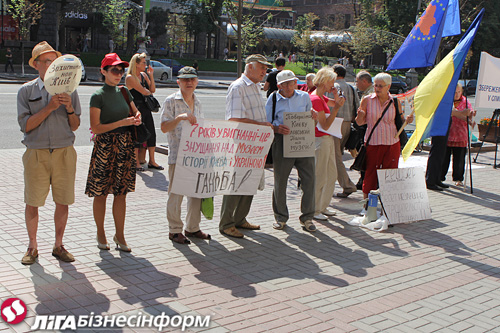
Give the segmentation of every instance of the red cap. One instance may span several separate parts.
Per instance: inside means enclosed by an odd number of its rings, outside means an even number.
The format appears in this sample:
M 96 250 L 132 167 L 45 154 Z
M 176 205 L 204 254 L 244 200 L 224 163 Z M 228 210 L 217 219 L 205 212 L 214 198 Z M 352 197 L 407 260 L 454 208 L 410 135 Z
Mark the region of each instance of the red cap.
M 106 66 L 110 66 L 123 65 L 124 67 L 128 67 L 129 65 L 129 63 L 125 61 L 122 61 L 119 56 L 115 53 L 110 53 L 105 56 L 101 63 L 101 68 L 105 68 Z

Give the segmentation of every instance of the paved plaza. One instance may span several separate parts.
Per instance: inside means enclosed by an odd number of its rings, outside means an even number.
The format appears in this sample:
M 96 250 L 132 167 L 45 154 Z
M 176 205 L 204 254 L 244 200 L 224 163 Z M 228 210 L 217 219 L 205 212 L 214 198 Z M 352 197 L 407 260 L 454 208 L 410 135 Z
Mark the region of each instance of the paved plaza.
M 138 173 L 136 191 L 127 196 L 126 238 L 133 252 L 101 251 L 96 246 L 96 230 L 92 213 L 92 200 L 84 195 L 91 147 L 77 147 L 78 157 L 75 204 L 70 207 L 70 216 L 65 236 L 65 246 L 77 259 L 72 263 L 63 263 L 51 256 L 54 235 L 53 204 L 50 194 L 45 207 L 40 209 L 38 264 L 23 266 L 20 260 L 27 247 L 27 234 L 24 222 L 22 149 L 1 150 L 0 243 L 0 301 L 17 296 L 29 307 L 27 317 L 22 323 L 11 326 L 0 320 L 0 331 L 28 332 L 37 315 L 153 315 L 210 316 L 210 327 L 190 328 L 186 331 L 223 332 L 377 332 L 483 332 L 500 331 L 500 171 L 487 164 L 473 170 L 474 194 L 453 186 L 442 193 L 428 191 L 433 219 L 391 227 L 382 234 L 346 224 L 360 209 L 362 195 L 359 191 L 344 199 L 332 198 L 331 206 L 339 212 L 326 222 L 316 223 L 318 230 L 314 234 L 303 231 L 299 224 L 300 195 L 295 171 L 289 181 L 288 200 L 291 218 L 283 231 L 274 230 L 271 204 L 273 177 L 273 169 L 265 170 L 266 189 L 255 196 L 249 220 L 262 226 L 260 231 L 244 231 L 245 239 L 228 238 L 218 233 L 221 197 L 215 197 L 215 215 L 212 221 L 202 220 L 202 229 L 212 235 L 212 241 L 195 240 L 188 246 L 169 242 L 166 216 L 167 170 Z M 81 331 L 149 332 L 154 328 L 115 327 L 104 329 L 89 329 Z M 109 197 L 106 224 L 108 242 L 113 238 L 114 230 Z M 494 152 L 480 154 L 479 161 L 492 163 Z M 157 162 L 166 166 L 168 157 L 158 154 Z M 359 175 L 349 170 L 350 177 L 356 182 Z M 179 331 L 179 327 L 166 327 L 165 331 Z

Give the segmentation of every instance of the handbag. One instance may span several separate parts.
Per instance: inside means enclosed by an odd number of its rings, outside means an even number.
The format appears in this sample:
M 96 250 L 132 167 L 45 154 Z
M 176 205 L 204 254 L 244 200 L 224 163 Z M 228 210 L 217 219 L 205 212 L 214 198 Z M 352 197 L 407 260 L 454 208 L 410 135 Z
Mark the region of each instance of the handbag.
M 133 141 L 138 143 L 142 143 L 148 140 L 151 135 L 144 123 L 140 123 L 142 124 L 135 126 L 137 125 L 128 126 L 132 136 Z M 129 116 L 134 116 L 126 89 L 122 86 L 123 87 L 120 87 L 121 92 L 125 99 L 129 107 Z
M 399 106 L 397 102 L 396 98 L 394 98 L 395 110 L 396 108 L 395 124 L 398 132 L 403 125 L 403 122 L 401 118 L 401 115 L 399 111 Z M 399 135 L 400 145 L 401 150 L 402 150 L 408 141 L 408 137 L 406 131 L 403 129 Z
M 149 111 L 156 113 L 158 112 L 160 108 L 160 104 L 156 98 L 151 94 L 151 95 L 144 96 L 143 95 L 145 104 Z
M 345 147 L 347 150 L 355 150 L 353 149 L 359 150 L 361 145 L 362 145 L 365 132 L 366 132 L 366 128 L 363 127 L 365 126 L 360 126 L 354 123 L 351 123 L 351 127 L 349 136 L 346 142 Z
M 367 140 L 361 147 L 353 163 L 350 168 L 351 170 L 362 171 L 366 171 L 366 147 L 368 144 L 371 138 L 375 128 L 377 127 L 383 117 L 393 101 L 394 100 L 390 100 L 379 119 L 377 121 L 371 131 Z

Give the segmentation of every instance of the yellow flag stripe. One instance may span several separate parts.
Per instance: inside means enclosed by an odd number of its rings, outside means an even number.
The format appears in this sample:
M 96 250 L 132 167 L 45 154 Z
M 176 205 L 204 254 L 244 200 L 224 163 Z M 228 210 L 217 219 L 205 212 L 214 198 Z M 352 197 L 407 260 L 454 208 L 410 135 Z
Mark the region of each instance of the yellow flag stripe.
M 414 99 L 415 120 L 416 128 L 403 150 L 402 155 L 405 162 L 408 159 L 420 141 L 434 113 L 441 101 L 448 88 L 454 73 L 453 50 L 427 75 L 418 87 L 415 94 Z

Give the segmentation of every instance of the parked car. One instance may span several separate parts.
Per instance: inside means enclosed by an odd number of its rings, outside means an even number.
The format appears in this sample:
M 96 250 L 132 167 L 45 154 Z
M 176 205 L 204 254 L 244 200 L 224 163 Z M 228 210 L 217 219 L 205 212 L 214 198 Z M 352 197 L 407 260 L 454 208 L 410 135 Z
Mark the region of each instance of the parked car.
M 172 79 L 172 69 L 169 67 L 158 61 L 152 60 L 151 59 L 150 64 L 154 70 L 154 77 L 155 81 L 166 81 L 170 79 Z
M 81 64 L 82 70 L 82 74 L 81 81 L 83 82 L 87 80 L 87 77 L 84 65 L 81 59 L 79 58 Z
M 403 78 L 399 77 L 394 77 L 393 75 L 392 80 L 392 82 L 390 88 L 390 93 L 393 94 L 400 94 L 406 92 L 408 89 L 408 87 L 406 83 Z
M 174 59 L 159 59 L 159 63 L 160 62 L 169 67 L 172 69 L 172 74 L 176 76 L 178 75 L 178 71 L 185 66 L 183 65 L 178 61 Z
M 470 96 L 475 95 L 476 92 L 477 80 L 473 79 L 471 80 L 461 80 L 457 81 L 464 87 L 464 91 L 467 96 Z M 466 81 L 467 84 L 465 88 L 465 82 L 463 81 Z

